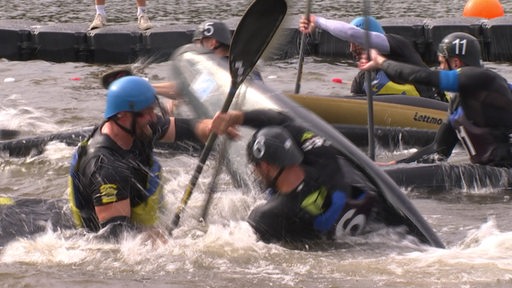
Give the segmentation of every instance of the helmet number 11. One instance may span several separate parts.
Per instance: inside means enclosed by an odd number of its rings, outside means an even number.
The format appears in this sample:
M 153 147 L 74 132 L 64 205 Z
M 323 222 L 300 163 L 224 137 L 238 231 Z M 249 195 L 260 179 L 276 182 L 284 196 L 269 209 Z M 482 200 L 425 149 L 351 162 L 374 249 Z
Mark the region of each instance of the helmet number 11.
M 466 47 L 467 41 L 466 39 L 462 40 L 458 38 L 451 43 L 455 45 L 455 54 L 458 55 L 465 55 L 466 53 Z

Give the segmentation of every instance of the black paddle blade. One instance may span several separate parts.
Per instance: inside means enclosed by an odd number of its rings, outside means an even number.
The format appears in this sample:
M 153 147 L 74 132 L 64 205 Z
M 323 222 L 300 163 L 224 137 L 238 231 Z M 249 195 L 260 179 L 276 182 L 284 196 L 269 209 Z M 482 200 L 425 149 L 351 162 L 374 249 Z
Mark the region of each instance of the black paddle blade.
M 286 14 L 287 10 L 287 4 L 285 0 L 256 0 L 250 6 L 241 19 L 233 36 L 230 48 L 229 62 L 231 77 L 237 87 L 241 84 L 253 69 L 278 29 Z
M 106 89 L 108 89 L 109 85 L 113 82 L 118 79 L 126 76 L 130 76 L 134 75 L 132 69 L 128 68 L 120 68 L 122 69 L 117 69 L 106 73 L 102 75 L 101 80 L 101 85 Z

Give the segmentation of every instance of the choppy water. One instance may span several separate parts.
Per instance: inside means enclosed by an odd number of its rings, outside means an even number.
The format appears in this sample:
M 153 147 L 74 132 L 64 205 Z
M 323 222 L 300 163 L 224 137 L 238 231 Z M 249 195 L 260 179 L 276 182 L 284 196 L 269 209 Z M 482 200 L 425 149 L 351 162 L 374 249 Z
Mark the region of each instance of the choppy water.
M 399 231 L 385 230 L 358 238 L 350 238 L 309 251 L 289 249 L 257 242 L 250 228 L 243 220 L 254 205 L 262 200 L 258 194 L 247 191 L 235 191 L 223 186 L 225 191 L 215 196 L 209 220 L 209 230 L 202 228 L 195 219 L 200 210 L 211 170 L 209 165 L 188 206 L 180 226 L 168 243 L 150 243 L 139 237 L 129 237 L 120 244 L 106 244 L 71 231 L 48 232 L 29 239 L 16 239 L 0 249 L 0 287 L 284 287 L 510 287 L 512 283 L 512 229 L 509 191 L 492 191 L 478 189 L 431 194 L 408 191 L 417 207 L 448 247 L 444 250 L 420 246 L 412 239 L 404 237 Z M 98 76 L 112 67 L 81 63 L 66 63 L 58 64 L 41 61 L 20 62 L 0 60 L 0 128 L 12 128 L 22 130 L 25 136 L 55 132 L 97 123 L 102 116 L 105 92 L 99 85 Z M 68 163 L 72 148 L 55 142 L 42 155 L 20 159 L 0 155 L 0 196 L 37 197 L 49 199 L 64 198 Z M 1 1 L 0 17 L 32 20 L 38 22 L 90 22 L 94 13 L 92 1 L 66 1 Z M 148 4 L 154 21 L 196 23 L 213 16 L 224 20 L 242 14 L 248 1 L 222 2 L 149 0 Z M 324 94 L 348 94 L 350 80 L 357 71 L 350 64 L 328 59 L 307 58 L 305 62 L 301 92 Z M 381 17 L 392 16 L 446 17 L 460 15 L 465 1 L 438 1 L 420 2 L 391 0 L 372 2 L 372 11 Z M 167 200 L 172 212 L 181 197 L 197 159 L 189 156 L 175 157 L 160 155 L 164 169 Z M 260 68 L 267 84 L 281 91 L 292 91 L 295 83 L 297 58 L 284 61 L 261 64 Z M 362 1 L 323 1 L 313 4 L 313 12 L 321 11 L 324 15 L 342 17 L 362 14 Z M 111 22 L 135 21 L 130 13 L 135 14 L 134 1 L 107 1 Z M 144 70 L 145 76 L 154 81 L 168 77 L 168 63 L 152 64 Z M 512 67 L 506 63 L 485 63 L 512 81 Z M 303 10 L 303 3 L 290 7 L 291 13 Z M 340 85 L 331 82 L 332 77 L 342 78 L 345 83 Z M 511 3 L 504 3 L 506 11 L 510 11 Z M 393 157 L 384 153 L 378 153 L 379 157 Z M 3 80 L 7 78 L 14 78 L 13 82 Z
M 147 0 L 148 12 L 152 20 L 156 22 L 183 24 L 195 24 L 205 20 L 215 18 L 223 20 L 242 15 L 248 5 L 251 1 L 246 0 L 228 1 L 174 0 Z M 83 1 L 64 0 L 57 2 L 47 0 L 33 1 L 22 0 L 18 1 L 10 1 L 4 0 L 0 2 L 4 8 L 0 13 L 0 19 L 21 19 L 34 21 L 39 23 L 86 22 L 92 21 L 95 13 L 93 0 Z M 405 17 L 423 17 L 436 18 L 460 16 L 466 2 L 462 0 L 446 1 L 435 0 L 427 1 L 405 1 L 393 0 L 389 1 L 379 0 L 370 2 L 371 13 L 378 18 Z M 312 1 L 311 12 L 324 15 L 328 17 L 341 17 L 360 16 L 363 11 L 363 1 L 359 0 L 340 1 L 336 0 L 329 0 L 325 1 Z M 135 1 L 106 0 L 106 7 L 109 21 L 113 23 L 124 23 L 136 21 L 136 12 Z M 289 11 L 291 15 L 303 13 L 307 1 L 289 0 Z M 506 12 L 510 11 L 510 3 L 502 1 Z

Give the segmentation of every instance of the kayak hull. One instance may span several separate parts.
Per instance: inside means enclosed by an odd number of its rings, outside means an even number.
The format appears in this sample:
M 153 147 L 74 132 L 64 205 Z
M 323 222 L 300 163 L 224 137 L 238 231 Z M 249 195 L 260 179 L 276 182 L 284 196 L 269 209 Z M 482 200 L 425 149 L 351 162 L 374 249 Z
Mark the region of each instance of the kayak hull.
M 379 219 L 389 225 L 402 225 L 408 228 L 409 233 L 428 245 L 439 247 L 445 246 L 425 220 L 394 182 L 364 154 L 332 126 L 313 113 L 279 92 L 273 90 L 261 81 L 249 78 L 240 86 L 233 102 L 232 108 L 239 110 L 246 110 L 259 108 L 272 109 L 285 112 L 298 122 L 308 127 L 331 142 L 340 151 L 340 159 L 355 168 L 353 174 L 349 176 L 352 183 L 360 182 L 380 196 Z M 220 110 L 228 92 L 230 78 L 226 61 L 211 55 L 199 52 L 192 46 L 187 46 L 177 51 L 172 58 L 172 72 L 180 82 L 181 92 L 200 117 L 208 117 Z M 247 163 L 243 152 L 245 144 L 253 131 L 247 129 L 242 131 L 242 139 L 230 147 L 228 157 L 233 165 L 239 165 L 239 171 L 247 171 Z M 246 172 L 246 177 L 252 177 L 251 172 Z
M 374 126 L 389 127 L 413 128 L 423 130 L 437 130 L 447 115 L 448 108 L 447 103 L 431 99 L 419 97 L 399 95 L 383 95 L 373 97 L 374 122 Z M 327 122 L 331 124 L 358 125 L 367 126 L 368 120 L 368 103 L 366 97 L 357 97 L 347 96 L 343 97 L 310 95 L 294 94 L 290 94 L 289 97 L 299 104 L 315 113 Z
M 458 190 L 471 190 L 475 191 L 483 189 L 497 189 L 506 190 L 512 188 L 512 170 L 508 168 L 502 168 L 468 163 L 462 164 L 437 163 L 433 164 L 403 164 L 384 168 L 385 172 L 396 182 L 398 186 L 408 189 L 414 189 L 415 191 L 442 192 Z

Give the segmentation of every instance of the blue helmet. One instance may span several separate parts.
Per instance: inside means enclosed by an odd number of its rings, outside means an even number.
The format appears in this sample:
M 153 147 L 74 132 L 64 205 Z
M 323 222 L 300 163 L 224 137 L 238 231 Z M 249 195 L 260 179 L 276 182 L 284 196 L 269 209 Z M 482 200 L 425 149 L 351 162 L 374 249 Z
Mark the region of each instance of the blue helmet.
M 120 112 L 124 111 L 139 112 L 149 107 L 155 103 L 156 99 L 156 92 L 149 82 L 142 78 L 137 76 L 125 76 L 111 83 L 108 89 L 106 107 L 104 115 L 104 118 L 107 119 L 115 115 Z
M 369 21 L 368 30 L 372 32 L 376 32 L 381 34 L 385 34 L 385 32 L 378 20 L 371 16 L 367 16 Z M 361 29 L 365 29 L 365 17 L 356 17 L 350 24 L 355 26 Z

